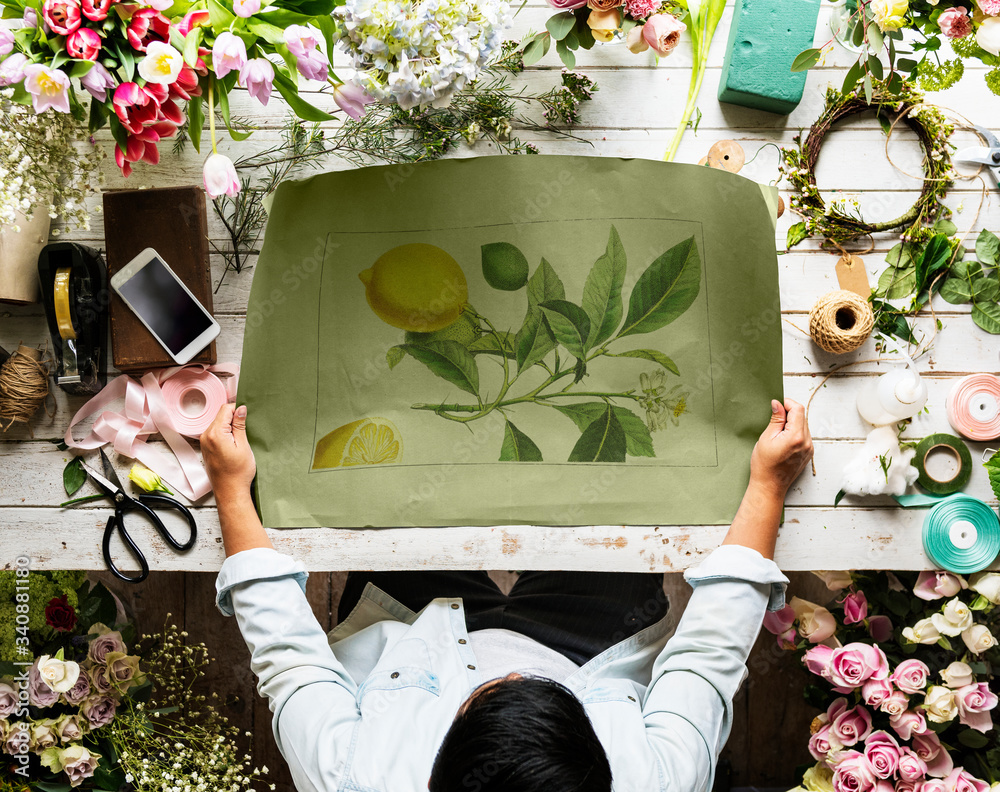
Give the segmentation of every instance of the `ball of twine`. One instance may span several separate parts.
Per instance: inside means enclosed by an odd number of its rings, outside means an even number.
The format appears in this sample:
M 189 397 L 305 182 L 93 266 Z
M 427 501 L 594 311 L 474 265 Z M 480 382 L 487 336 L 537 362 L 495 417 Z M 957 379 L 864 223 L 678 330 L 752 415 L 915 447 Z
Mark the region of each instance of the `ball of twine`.
M 834 354 L 842 354 L 856 350 L 869 338 L 874 326 L 874 318 L 870 303 L 854 292 L 843 290 L 838 290 L 821 297 L 810 310 L 809 325 L 811 339 L 826 352 Z
M 27 424 L 49 394 L 48 375 L 48 366 L 42 359 L 42 354 L 39 350 L 21 345 L 0 368 L 0 430 L 5 432 L 16 423 Z

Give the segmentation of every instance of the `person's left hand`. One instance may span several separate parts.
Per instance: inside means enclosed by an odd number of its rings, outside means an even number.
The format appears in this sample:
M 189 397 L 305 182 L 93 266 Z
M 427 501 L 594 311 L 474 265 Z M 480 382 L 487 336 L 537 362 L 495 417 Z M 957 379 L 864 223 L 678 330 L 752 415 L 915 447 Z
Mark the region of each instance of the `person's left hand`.
M 228 403 L 221 408 L 209 428 L 202 434 L 200 439 L 204 462 L 216 496 L 227 497 L 249 495 L 250 487 L 256 472 L 255 460 L 246 435 L 246 423 L 247 409 L 245 405 L 238 406 Z

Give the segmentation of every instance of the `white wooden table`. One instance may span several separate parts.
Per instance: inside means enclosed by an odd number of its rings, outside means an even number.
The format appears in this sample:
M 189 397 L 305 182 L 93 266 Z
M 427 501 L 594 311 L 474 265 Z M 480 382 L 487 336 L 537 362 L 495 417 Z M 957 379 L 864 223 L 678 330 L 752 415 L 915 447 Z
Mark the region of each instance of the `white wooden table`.
M 595 526 L 565 528 L 509 527 L 272 530 L 277 548 L 296 554 L 315 570 L 436 568 L 652 570 L 677 571 L 693 564 L 721 541 L 725 526 Z M 897 508 L 889 498 L 850 499 L 832 507 L 844 465 L 857 450 L 866 430 L 853 405 L 861 379 L 886 369 L 867 362 L 832 378 L 814 399 L 809 422 L 816 444 L 816 476 L 806 472 L 790 492 L 777 557 L 784 569 L 884 568 L 915 569 L 929 566 L 919 541 L 924 512 Z M 51 418 L 39 413 L 32 437 L 19 429 L 0 436 L 0 566 L 10 567 L 18 555 L 30 556 L 34 568 L 104 568 L 99 539 L 110 510 L 106 500 L 64 511 L 61 471 L 68 457 L 49 441 L 62 435 L 72 413 L 83 401 L 56 391 L 57 410 Z M 524 134 L 545 153 L 661 158 L 686 99 L 692 54 L 686 43 L 656 67 L 647 56 L 633 56 L 620 46 L 600 46 L 579 55 L 580 66 L 601 88 L 584 108 L 576 134 L 587 142 Z M 737 139 L 751 156 L 765 144 L 791 145 L 794 134 L 818 118 L 829 82 L 839 86 L 853 57 L 838 47 L 823 69 L 810 71 L 804 100 L 787 118 L 717 102 L 716 95 L 732 11 L 730 7 L 718 31 L 699 104 L 702 115 L 697 133 L 688 132 L 676 161 L 696 163 L 716 140 Z M 871 341 L 854 355 L 834 358 L 815 347 L 804 333 L 808 310 L 819 296 L 837 287 L 833 256 L 812 239 L 779 258 L 784 344 L 785 394 L 804 403 L 828 370 L 839 363 L 878 357 Z M 829 135 L 818 166 L 818 185 L 831 197 L 836 190 L 860 200 L 866 219 L 894 218 L 914 202 L 920 181 L 898 172 L 885 158 L 883 134 L 872 116 L 843 124 Z M 907 438 L 949 430 L 943 403 L 953 380 L 969 372 L 997 372 L 1000 340 L 974 327 L 967 306 L 934 303 L 944 327 L 919 365 L 930 387 L 929 411 L 907 428 Z M 196 509 L 200 535 L 197 547 L 186 555 L 174 555 L 156 536 L 139 536 L 153 569 L 216 571 L 224 556 L 214 502 L 210 499 Z M 223 329 L 218 344 L 219 361 L 239 361 L 253 261 L 241 275 L 229 273 L 215 297 L 215 312 Z M 166 145 L 159 167 L 140 166 L 126 184 L 108 158 L 107 188 L 199 184 L 202 158 L 192 150 L 175 158 Z M 969 67 L 958 87 L 928 98 L 1000 131 L 1000 102 L 984 85 L 981 71 Z M 980 182 L 958 182 L 946 200 L 961 231 L 973 225 L 965 244 L 971 249 L 981 227 L 1000 230 L 996 190 L 989 191 L 978 219 L 973 223 L 982 190 Z M 262 129 L 244 144 L 223 141 L 219 147 L 236 157 L 276 141 L 286 111 L 276 94 L 266 110 L 237 93 L 232 111 L 255 119 Z M 41 308 L 0 306 L 0 346 L 41 345 L 47 336 Z M 889 145 L 893 161 L 910 174 L 920 174 L 920 155 L 915 136 L 903 128 Z M 529 88 L 543 90 L 556 83 L 560 66 L 553 51 L 523 78 Z M 765 183 L 777 178 L 777 151 L 769 145 L 741 173 Z M 513 36 L 541 28 L 550 11 L 537 0 L 532 0 L 515 21 Z M 92 230 L 62 237 L 103 248 L 100 196 L 94 195 Z M 873 284 L 895 239 L 884 235 L 864 258 Z M 977 464 L 968 492 L 996 505 L 984 470 Z M 824 2 L 816 37 L 817 46 L 828 39 L 830 8 Z M 776 248 L 783 251 L 786 230 L 795 219 L 788 211 L 778 222 Z M 225 238 L 221 225 L 210 211 L 210 234 L 221 243 Z M 970 132 L 957 132 L 952 141 L 961 147 L 977 141 Z M 217 284 L 224 268 L 220 257 L 212 256 L 213 284 Z M 459 155 L 490 154 L 481 144 Z M 986 446 L 970 444 L 976 461 Z M 933 322 L 928 316 L 917 323 L 928 332 Z M 117 459 L 119 470 L 127 471 L 130 460 Z M 330 158 L 324 167 L 347 167 Z M 92 492 L 89 482 L 78 496 Z

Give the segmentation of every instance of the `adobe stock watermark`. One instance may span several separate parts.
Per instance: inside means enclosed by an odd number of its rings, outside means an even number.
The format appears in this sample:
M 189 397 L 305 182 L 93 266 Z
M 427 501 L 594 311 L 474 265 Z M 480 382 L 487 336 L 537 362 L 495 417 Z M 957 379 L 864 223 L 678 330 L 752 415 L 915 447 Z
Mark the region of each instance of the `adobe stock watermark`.
M 14 681 L 18 691 L 16 705 L 10 717 L 22 719 L 12 722 L 12 730 L 6 740 L 6 750 L 15 764 L 14 772 L 27 780 L 29 773 L 29 725 L 28 721 L 29 691 L 29 669 L 31 665 L 31 651 L 29 647 L 28 628 L 30 605 L 29 583 L 30 559 L 25 556 L 20 556 L 15 559 L 15 641 L 17 658 L 12 663 L 19 669 Z

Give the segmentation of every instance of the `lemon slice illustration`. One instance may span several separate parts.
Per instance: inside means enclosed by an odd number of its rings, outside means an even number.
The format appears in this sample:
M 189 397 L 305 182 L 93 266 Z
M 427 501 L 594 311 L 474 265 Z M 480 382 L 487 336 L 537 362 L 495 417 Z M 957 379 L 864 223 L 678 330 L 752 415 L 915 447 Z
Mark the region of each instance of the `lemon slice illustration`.
M 388 419 L 377 417 L 369 417 L 340 426 L 319 440 L 317 444 L 312 469 L 320 469 L 351 466 L 388 464 L 398 462 L 402 453 L 402 443 L 400 434 L 396 426 Z

